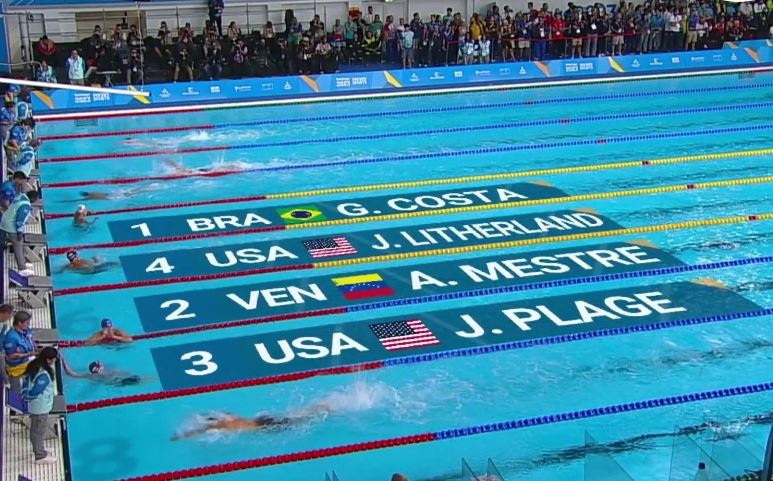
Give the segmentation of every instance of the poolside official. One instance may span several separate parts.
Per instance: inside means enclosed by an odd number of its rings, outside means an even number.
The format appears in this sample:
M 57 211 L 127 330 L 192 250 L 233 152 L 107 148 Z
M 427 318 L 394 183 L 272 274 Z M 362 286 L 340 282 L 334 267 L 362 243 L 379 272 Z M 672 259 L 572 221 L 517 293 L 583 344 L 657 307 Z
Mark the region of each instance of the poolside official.
M 24 311 L 18 311 L 13 318 L 12 327 L 5 335 L 3 341 L 3 348 L 5 356 L 6 369 L 11 387 L 17 392 L 21 393 L 21 379 L 27 367 L 27 365 L 35 356 L 36 348 L 30 327 L 30 314 Z
M 33 190 L 26 193 L 20 193 L 16 195 L 0 219 L 0 233 L 4 245 L 9 239 L 13 247 L 15 258 L 18 266 L 19 274 L 26 276 L 33 275 L 32 264 L 27 263 L 24 253 L 24 233 L 25 227 L 31 218 L 32 212 L 32 202 L 36 201 L 38 197 L 38 192 Z

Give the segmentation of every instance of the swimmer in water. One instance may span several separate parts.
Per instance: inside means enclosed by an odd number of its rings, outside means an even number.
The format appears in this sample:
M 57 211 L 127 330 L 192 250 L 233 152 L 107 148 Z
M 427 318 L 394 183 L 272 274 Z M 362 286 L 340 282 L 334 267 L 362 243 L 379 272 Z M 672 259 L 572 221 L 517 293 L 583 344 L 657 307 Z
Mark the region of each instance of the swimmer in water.
M 109 370 L 99 361 L 91 362 L 88 367 L 88 373 L 79 373 L 72 370 L 64 357 L 60 354 L 65 373 L 72 377 L 86 379 L 96 383 L 110 385 L 118 387 L 122 387 L 140 384 L 144 379 L 140 376 L 123 371 Z
M 64 265 L 59 272 L 63 272 L 69 270 L 83 274 L 93 274 L 105 271 L 114 266 L 118 266 L 118 262 L 109 262 L 98 256 L 94 256 L 91 260 L 84 259 L 79 256 L 78 252 L 74 250 L 70 250 L 66 254 L 69 263 Z
M 212 167 L 191 168 L 187 168 L 175 161 L 167 158 L 163 163 L 168 168 L 173 171 L 174 174 L 185 175 L 207 173 L 215 173 L 222 172 L 239 171 L 244 170 L 244 166 L 245 164 L 237 162 L 227 162 L 219 163 Z
M 170 439 L 174 441 L 190 438 L 210 433 L 226 431 L 231 432 L 254 431 L 260 432 L 272 430 L 285 429 L 304 422 L 316 416 L 333 412 L 333 407 L 326 403 L 319 403 L 297 413 L 286 416 L 259 415 L 254 418 L 246 418 L 232 414 L 215 412 L 200 417 L 203 426 L 176 434 Z
M 98 218 L 94 218 L 93 220 L 89 221 L 88 216 L 92 213 L 87 208 L 85 204 L 79 204 L 73 216 L 73 222 L 74 226 L 82 228 L 87 228 L 95 223 Z
M 124 331 L 118 328 L 114 327 L 112 321 L 106 318 L 101 321 L 101 329 L 86 340 L 85 345 L 107 344 L 120 343 L 129 343 L 133 341 L 133 338 Z
M 92 191 L 82 191 L 78 193 L 82 198 L 77 200 L 113 200 L 117 198 L 127 198 L 148 192 L 156 191 L 164 187 L 161 183 L 152 183 L 145 186 L 126 189 L 121 189 L 112 194 L 104 192 Z

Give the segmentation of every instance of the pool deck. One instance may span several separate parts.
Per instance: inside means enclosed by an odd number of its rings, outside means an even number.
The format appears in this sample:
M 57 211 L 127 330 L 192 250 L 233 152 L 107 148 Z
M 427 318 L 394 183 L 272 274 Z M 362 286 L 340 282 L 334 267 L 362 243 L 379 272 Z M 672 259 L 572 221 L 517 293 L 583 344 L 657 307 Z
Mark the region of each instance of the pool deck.
M 46 444 L 46 449 L 57 457 L 58 462 L 50 465 L 38 465 L 34 463 L 29 440 L 29 420 L 8 406 L 7 391 L 4 387 L 2 409 L 2 481 L 19 481 L 23 475 L 32 481 L 65 481 L 66 475 L 64 430 L 65 424 L 64 416 L 51 416 L 51 429 Z M 52 313 L 54 308 L 50 305 L 44 308 L 32 308 L 16 294 L 10 283 L 8 276 L 8 268 L 3 268 L 3 300 L 16 308 L 25 310 L 32 315 L 31 325 L 33 329 L 51 329 L 55 327 Z M 26 232 L 30 234 L 43 234 L 45 230 L 41 213 L 38 211 L 34 220 L 28 224 Z M 40 259 L 32 263 L 35 275 L 42 276 L 50 275 L 45 255 Z M 14 255 L 6 250 L 3 262 L 4 266 L 15 265 Z

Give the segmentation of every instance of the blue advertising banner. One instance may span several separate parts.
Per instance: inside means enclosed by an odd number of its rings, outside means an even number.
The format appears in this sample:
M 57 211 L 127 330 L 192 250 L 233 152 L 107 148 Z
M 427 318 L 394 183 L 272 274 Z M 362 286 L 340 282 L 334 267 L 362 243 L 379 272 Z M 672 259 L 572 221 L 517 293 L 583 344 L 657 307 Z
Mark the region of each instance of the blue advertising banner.
M 116 221 L 108 222 L 113 241 L 122 241 L 194 234 L 202 232 L 236 231 L 258 227 L 282 226 L 297 224 L 310 224 L 334 220 L 368 217 L 376 221 L 378 216 L 403 213 L 428 211 L 458 207 L 503 204 L 513 204 L 527 200 L 566 197 L 566 193 L 554 187 L 541 183 L 517 183 L 469 188 L 462 187 L 452 190 L 423 191 L 392 195 L 358 198 L 347 200 L 329 201 L 273 207 L 246 209 L 234 209 L 203 214 L 189 214 Z
M 426 251 L 442 248 L 481 245 L 511 240 L 558 236 L 578 232 L 593 232 L 620 229 L 620 225 L 599 214 L 567 210 L 467 221 L 462 221 L 356 232 L 355 234 L 343 234 L 247 243 L 232 245 L 204 247 L 119 256 L 126 279 L 130 281 L 145 280 L 253 270 L 257 268 L 272 268 L 293 266 L 310 268 L 312 263 L 345 258 L 378 256 L 389 254 Z
M 186 344 L 152 349 L 155 365 L 164 389 L 169 390 L 236 381 L 343 365 L 350 365 L 383 360 L 419 353 L 438 352 L 615 328 L 636 326 L 715 315 L 737 313 L 758 310 L 759 306 L 730 290 L 692 281 L 581 293 L 537 299 L 532 299 L 422 313 L 410 316 L 392 317 L 249 336 L 221 339 L 216 342 Z
M 440 87 L 453 87 L 471 84 L 491 84 L 581 77 L 618 76 L 645 73 L 698 70 L 755 66 L 773 61 L 773 46 L 770 41 L 760 40 L 748 42 L 727 43 L 722 50 L 714 50 L 577 59 L 444 67 L 401 70 L 389 70 L 309 76 L 298 76 L 148 85 L 144 87 L 151 97 L 130 96 L 51 90 L 33 92 L 33 109 L 39 114 L 90 109 L 94 110 L 169 105 L 199 104 L 208 102 L 292 98 L 308 96 L 326 96 L 347 93 L 425 89 Z
M 393 301 L 418 297 L 462 292 L 475 289 L 500 287 L 616 273 L 630 272 L 684 265 L 679 259 L 643 241 L 638 243 L 621 242 L 433 263 L 290 280 L 167 294 L 135 298 L 135 305 L 145 332 L 150 332 L 246 319 L 306 313 L 306 317 L 321 315 L 320 310 L 352 307 L 379 301 Z

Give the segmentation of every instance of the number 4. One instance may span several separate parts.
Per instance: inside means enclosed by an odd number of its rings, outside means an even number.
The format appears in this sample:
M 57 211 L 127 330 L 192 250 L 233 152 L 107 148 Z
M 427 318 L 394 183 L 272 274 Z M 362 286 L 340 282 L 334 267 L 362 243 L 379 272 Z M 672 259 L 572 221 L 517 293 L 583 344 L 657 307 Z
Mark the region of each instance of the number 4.
M 174 266 L 170 265 L 166 257 L 160 257 L 152 261 L 146 269 L 146 272 L 160 272 L 164 274 L 169 274 L 174 270 Z

